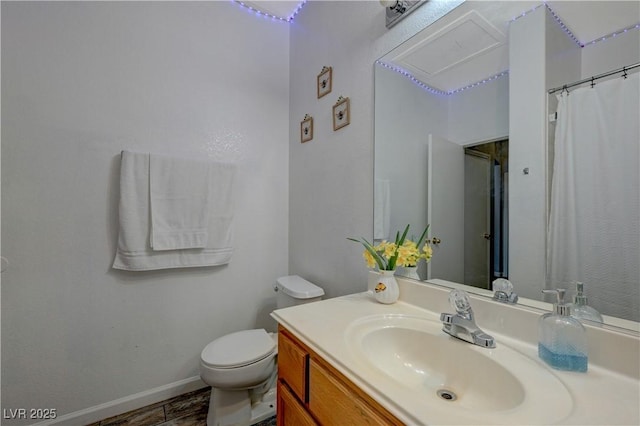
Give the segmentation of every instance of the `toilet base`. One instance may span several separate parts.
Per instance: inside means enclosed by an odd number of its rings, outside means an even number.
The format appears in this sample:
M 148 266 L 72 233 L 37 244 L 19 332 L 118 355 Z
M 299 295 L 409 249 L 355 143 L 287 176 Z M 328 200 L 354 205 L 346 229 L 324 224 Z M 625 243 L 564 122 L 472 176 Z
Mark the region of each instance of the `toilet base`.
M 269 418 L 276 414 L 276 388 L 274 385 L 267 393 L 263 395 L 262 400 L 252 405 L 250 425 L 260 422 Z
M 207 419 L 207 426 L 249 426 L 266 419 L 276 414 L 276 388 L 274 386 L 261 396 L 255 394 L 254 390 L 243 390 L 235 391 L 223 390 L 212 388 Z

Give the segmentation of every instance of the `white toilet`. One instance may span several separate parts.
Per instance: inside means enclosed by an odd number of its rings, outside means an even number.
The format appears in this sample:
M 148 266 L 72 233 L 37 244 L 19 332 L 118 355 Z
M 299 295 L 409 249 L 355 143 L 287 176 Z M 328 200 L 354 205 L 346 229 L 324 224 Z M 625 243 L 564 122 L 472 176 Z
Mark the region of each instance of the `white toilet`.
M 208 344 L 201 353 L 200 374 L 203 381 L 212 387 L 207 423 L 208 426 L 249 425 L 265 419 L 275 414 L 275 387 L 277 376 L 277 334 L 266 332 L 263 328 L 236 332 L 221 337 Z M 282 308 L 320 300 L 324 294 L 324 290 L 296 275 L 278 278 L 274 289 L 277 293 L 277 307 Z

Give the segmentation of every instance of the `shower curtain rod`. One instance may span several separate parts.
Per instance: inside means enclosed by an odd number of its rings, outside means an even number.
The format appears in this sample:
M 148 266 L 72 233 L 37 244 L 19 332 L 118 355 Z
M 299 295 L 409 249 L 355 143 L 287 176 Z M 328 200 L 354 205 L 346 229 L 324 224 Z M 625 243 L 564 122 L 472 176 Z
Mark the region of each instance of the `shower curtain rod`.
M 556 92 L 561 90 L 565 90 L 572 87 L 586 83 L 592 83 L 592 88 L 594 84 L 595 80 L 609 76 L 619 73 L 624 73 L 626 76 L 626 72 L 635 68 L 640 67 L 640 62 L 615 70 L 611 71 L 595 76 L 578 81 L 570 84 L 566 84 L 549 90 L 547 94 L 552 94 Z

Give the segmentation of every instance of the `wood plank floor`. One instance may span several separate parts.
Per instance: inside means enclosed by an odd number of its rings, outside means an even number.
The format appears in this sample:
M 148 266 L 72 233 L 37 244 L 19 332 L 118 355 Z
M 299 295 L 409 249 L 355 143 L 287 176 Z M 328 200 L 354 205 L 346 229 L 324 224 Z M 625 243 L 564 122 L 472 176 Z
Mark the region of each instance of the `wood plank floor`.
M 86 426 L 206 426 L 206 420 L 211 390 L 210 386 L 202 389 L 191 392 L 160 402 L 138 409 L 92 423 Z M 276 417 L 274 416 L 256 424 L 255 426 L 276 426 Z

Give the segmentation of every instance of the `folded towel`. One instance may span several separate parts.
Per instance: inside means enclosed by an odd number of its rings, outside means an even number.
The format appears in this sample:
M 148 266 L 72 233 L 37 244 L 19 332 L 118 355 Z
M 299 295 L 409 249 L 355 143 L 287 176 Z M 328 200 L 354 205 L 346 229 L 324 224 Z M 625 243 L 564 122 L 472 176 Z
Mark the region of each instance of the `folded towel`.
M 193 248 L 205 248 L 207 241 L 207 233 L 209 206 L 209 192 L 211 163 L 157 155 L 150 155 L 149 164 L 151 219 L 151 227 L 150 246 L 154 251 Z
M 208 163 L 208 213 L 206 217 L 206 241 L 204 247 L 161 250 L 155 250 L 151 248 L 152 230 L 150 184 L 150 155 L 123 151 L 121 161 L 119 217 L 120 223 L 118 243 L 113 268 L 118 269 L 138 271 L 159 269 L 222 265 L 230 262 L 233 251 L 233 211 L 232 194 L 236 165 L 222 163 Z M 156 238 L 154 246 L 159 244 Z

